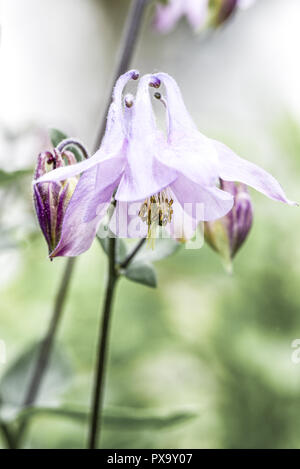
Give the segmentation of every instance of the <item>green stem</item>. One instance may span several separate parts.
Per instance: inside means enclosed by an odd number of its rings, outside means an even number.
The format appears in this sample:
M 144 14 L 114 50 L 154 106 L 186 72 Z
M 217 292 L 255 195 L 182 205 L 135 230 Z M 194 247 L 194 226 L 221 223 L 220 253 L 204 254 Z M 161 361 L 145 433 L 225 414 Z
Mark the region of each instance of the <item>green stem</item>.
M 134 249 L 132 251 L 120 265 L 121 270 L 122 269 L 125 269 L 131 262 L 136 255 L 143 246 L 147 238 L 142 238 L 136 245 Z
M 25 397 L 23 405 L 28 406 L 32 405 L 36 400 L 42 384 L 44 376 L 45 376 L 53 347 L 54 340 L 62 315 L 63 309 L 68 292 L 76 258 L 69 258 L 66 262 L 62 278 L 55 300 L 53 311 L 47 331 L 39 349 L 39 353 Z M 17 442 L 19 443 L 26 429 L 27 425 L 24 420 L 20 426 L 17 433 Z
M 0 428 L 1 430 L 8 449 L 16 449 L 17 445 L 15 437 L 13 433 L 8 427 L 5 423 L 0 423 Z
M 112 237 L 109 240 L 109 269 L 101 323 L 98 344 L 96 371 L 92 401 L 88 442 L 88 447 L 95 450 L 102 429 L 101 425 L 101 421 L 103 402 L 105 375 L 107 356 L 109 329 L 112 306 L 116 284 L 118 277 L 116 266 L 116 239 Z M 149 0 L 132 0 L 132 3 L 127 22 L 125 26 L 124 37 L 118 63 L 113 81 L 113 87 L 117 78 L 128 70 L 130 64 L 145 8 Z M 100 144 L 105 130 L 106 120 L 104 119 L 98 134 L 96 142 L 96 149 Z M 105 118 L 111 101 L 111 91 L 110 98 L 105 113 Z
M 109 243 L 109 269 L 106 290 L 99 336 L 98 347 L 96 371 L 92 403 L 91 419 L 89 433 L 89 449 L 95 449 L 100 435 L 101 425 L 97 425 L 101 419 L 104 389 L 105 372 L 107 356 L 110 319 L 116 283 L 118 276 L 115 263 L 116 238 L 110 238 Z

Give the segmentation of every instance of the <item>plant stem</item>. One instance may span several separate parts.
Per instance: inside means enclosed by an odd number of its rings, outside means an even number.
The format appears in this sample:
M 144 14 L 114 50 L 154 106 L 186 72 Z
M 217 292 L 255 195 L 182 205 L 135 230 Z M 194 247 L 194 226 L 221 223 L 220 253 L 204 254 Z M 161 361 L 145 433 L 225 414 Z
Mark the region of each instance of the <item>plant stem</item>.
M 98 424 L 101 419 L 104 389 L 105 371 L 107 358 L 108 342 L 110 319 L 115 288 L 118 277 L 115 264 L 115 260 L 116 238 L 110 238 L 109 243 L 109 268 L 105 298 L 103 306 L 103 312 L 99 335 L 97 359 L 96 372 L 93 395 L 91 417 L 88 443 L 89 445 L 89 449 L 95 449 L 100 435 L 101 425 Z
M 120 265 L 119 267 L 123 269 L 124 269 L 128 266 L 135 256 L 143 246 L 146 240 L 146 238 L 142 238 L 137 244 L 133 250 L 132 251 Z
M 1 423 L 0 426 L 0 428 L 2 432 L 4 438 L 8 449 L 15 449 L 16 447 L 16 443 L 15 438 L 12 432 L 10 431 L 5 423 Z
M 104 392 L 106 362 L 107 358 L 108 342 L 110 319 L 114 294 L 118 276 L 116 268 L 116 247 L 117 241 L 113 236 L 109 240 L 109 268 L 102 318 L 99 335 L 96 371 L 92 401 L 88 442 L 89 449 L 95 449 L 102 429 L 101 422 Z M 95 150 L 99 147 L 105 130 L 106 122 L 106 117 L 111 101 L 111 97 L 114 84 L 121 74 L 125 73 L 129 68 L 144 11 L 149 0 L 133 0 L 125 27 L 123 40 L 118 62 L 113 80 L 113 84 L 103 120 L 97 136 Z
M 56 333 L 60 322 L 69 286 L 75 263 L 76 258 L 69 258 L 66 262 L 61 282 L 55 299 L 53 311 L 48 328 L 48 329 L 39 349 L 39 353 L 29 386 L 26 393 L 23 405 L 28 406 L 32 405 L 36 400 L 44 378 L 50 358 Z M 17 433 L 17 442 L 19 442 L 25 430 L 27 425 L 24 420 L 20 426 Z

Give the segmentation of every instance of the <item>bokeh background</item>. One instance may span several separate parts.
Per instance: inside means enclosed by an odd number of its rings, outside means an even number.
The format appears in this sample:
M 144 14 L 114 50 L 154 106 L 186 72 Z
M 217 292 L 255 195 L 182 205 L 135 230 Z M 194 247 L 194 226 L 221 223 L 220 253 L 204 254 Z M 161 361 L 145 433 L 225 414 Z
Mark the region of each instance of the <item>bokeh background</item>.
M 121 280 L 113 317 L 105 406 L 126 409 L 127 417 L 105 425 L 101 445 L 108 448 L 300 448 L 300 364 L 293 363 L 291 342 L 300 337 L 300 255 L 298 237 L 300 222 L 298 209 L 280 205 L 253 192 L 254 223 L 250 236 L 235 260 L 233 276 L 225 272 L 218 256 L 206 246 L 198 250 L 182 250 L 157 264 L 159 285 L 156 290 Z M 300 100 L 299 29 L 300 5 L 298 0 L 258 0 L 251 8 L 239 12 L 221 29 L 196 36 L 183 20 L 169 36 L 159 36 L 152 28 L 153 9 L 147 13 L 132 65 L 144 72 L 163 70 L 174 76 L 181 87 L 187 106 L 200 129 L 209 136 L 221 139 L 246 158 L 263 166 L 279 179 L 291 199 L 300 201 Z M 47 129 L 53 126 L 80 138 L 91 148 L 104 110 L 111 83 L 122 28 L 129 2 L 120 0 L 1 0 L 0 95 L 0 162 L 2 171 L 32 170 L 37 154 L 47 142 Z M 40 339 L 46 329 L 65 260 L 48 261 L 46 245 L 38 229 L 32 208 L 30 175 L 12 179 L 0 177 L 0 338 L 6 345 L 6 364 L 0 364 L 0 377 L 27 346 Z M 65 386 L 50 397 L 50 401 L 85 407 L 90 400 L 99 310 L 104 286 L 106 259 L 97 241 L 91 249 L 78 259 L 57 341 L 59 350 L 67 357 L 68 365 L 61 372 Z M 81 448 L 84 444 L 88 426 L 75 420 L 41 413 L 33 417 L 24 446 L 38 448 Z M 192 417 L 175 425 L 164 425 L 164 416 L 176 411 L 190 413 Z M 11 394 L 21 395 L 25 388 L 25 378 L 12 385 Z

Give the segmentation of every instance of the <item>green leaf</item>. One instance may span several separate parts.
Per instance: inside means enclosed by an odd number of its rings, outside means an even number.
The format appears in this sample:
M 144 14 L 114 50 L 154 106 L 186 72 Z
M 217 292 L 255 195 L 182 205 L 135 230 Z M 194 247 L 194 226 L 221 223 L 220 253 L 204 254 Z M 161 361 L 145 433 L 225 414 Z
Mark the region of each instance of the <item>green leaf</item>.
M 112 428 L 126 430 L 140 430 L 144 429 L 151 430 L 159 430 L 182 424 L 196 417 L 197 415 L 194 411 L 180 410 L 169 412 L 158 412 L 152 409 L 145 410 L 129 408 L 115 407 L 109 407 L 104 412 L 104 423 L 108 426 Z
M 0 408 L 1 418 L 4 418 L 19 411 L 23 404 L 26 392 L 28 388 L 37 359 L 40 343 L 33 345 L 19 356 L 6 370 L 0 382 Z M 48 405 L 56 401 L 58 396 L 64 391 L 69 382 L 71 372 L 69 363 L 60 349 L 54 347 L 50 361 L 37 398 L 36 403 L 42 405 Z
M 19 170 L 11 172 L 7 172 L 3 170 L 0 169 L 0 186 L 3 185 L 10 184 L 18 181 L 24 177 L 25 177 L 29 175 L 33 176 L 33 169 L 29 169 Z
M 53 147 L 57 147 L 61 141 L 67 138 L 68 138 L 66 134 L 59 130 L 54 128 L 52 128 L 49 130 L 49 134 L 51 142 L 53 146 Z
M 157 410 L 149 409 L 145 410 L 143 409 L 120 407 L 109 407 L 104 409 L 103 418 L 104 425 L 112 429 L 128 431 L 151 430 L 159 430 L 183 424 L 192 419 L 196 418 L 199 415 L 193 410 L 178 410 L 170 412 L 158 412 Z M 89 409 L 81 407 L 71 406 L 48 407 L 40 406 L 35 406 L 24 409 L 20 411 L 16 418 L 20 421 L 26 419 L 46 415 L 55 417 L 68 418 L 81 424 L 87 423 L 89 418 Z
M 144 245 L 135 257 L 132 263 L 139 262 L 154 262 L 165 258 L 171 255 L 177 251 L 181 246 L 181 244 L 174 240 L 170 238 L 158 238 L 154 240 L 154 244 L 153 249 L 146 242 Z
M 50 139 L 53 146 L 53 147 L 57 147 L 61 141 L 69 137 L 63 132 L 57 129 L 53 128 L 52 127 L 49 131 L 49 133 Z M 83 158 L 81 153 L 77 148 L 77 147 L 71 145 L 66 148 L 69 150 L 75 155 L 77 161 L 81 161 Z
M 131 262 L 124 272 L 125 276 L 132 281 L 154 288 L 157 286 L 157 280 L 156 273 L 154 267 L 150 263 L 138 262 Z

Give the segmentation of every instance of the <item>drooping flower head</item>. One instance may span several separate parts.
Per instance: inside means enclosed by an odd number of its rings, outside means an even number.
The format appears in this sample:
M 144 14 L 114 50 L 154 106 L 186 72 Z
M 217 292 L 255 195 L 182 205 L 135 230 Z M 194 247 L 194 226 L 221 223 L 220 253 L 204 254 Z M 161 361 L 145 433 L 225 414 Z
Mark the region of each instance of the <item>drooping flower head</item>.
M 173 30 L 177 23 L 182 17 L 186 17 L 189 23 L 195 32 L 199 31 L 206 25 L 210 25 L 214 27 L 218 27 L 231 17 L 237 8 L 245 8 L 250 6 L 256 0 L 168 0 L 165 4 L 157 3 L 156 8 L 156 12 L 154 22 L 154 26 L 157 31 L 161 33 L 166 34 Z
M 180 18 L 185 16 L 193 29 L 196 32 L 203 26 L 207 18 L 209 0 L 170 0 L 164 5 L 158 2 L 156 8 L 156 13 L 154 21 L 154 25 L 156 30 L 161 33 L 166 34 L 173 29 Z
M 222 256 L 226 269 L 231 270 L 231 263 L 236 254 L 245 241 L 252 226 L 253 213 L 251 200 L 246 185 L 240 183 L 228 182 L 220 180 L 220 187 L 233 195 L 234 199 L 234 204 L 232 209 L 223 217 L 214 221 L 205 222 L 205 239 L 212 248 Z
M 240 158 L 224 145 L 208 138 L 200 133 L 186 109 L 178 86 L 173 78 L 164 73 L 143 76 L 140 80 L 135 98 L 123 94 L 124 88 L 129 80 L 138 76 L 137 71 L 130 71 L 120 77 L 115 86 L 112 103 L 109 111 L 106 132 L 101 147 L 91 158 L 78 164 L 56 169 L 40 178 L 36 183 L 48 181 L 56 182 L 81 174 L 80 178 L 65 214 L 60 241 L 55 251 L 55 255 L 75 256 L 88 249 L 113 195 L 115 200 L 116 209 L 111 221 L 111 228 L 116 235 L 124 237 L 153 237 L 157 227 L 162 226 L 175 238 L 188 239 L 192 236 L 199 221 L 213 221 L 226 215 L 233 207 L 234 197 L 225 187 L 219 187 L 219 179 L 226 181 L 238 181 L 251 186 L 273 199 L 293 204 L 286 197 L 278 182 L 270 175 L 259 167 Z M 155 95 L 165 106 L 167 122 L 167 135 L 158 129 L 152 105 L 151 87 L 158 88 L 163 85 L 165 89 L 166 97 L 156 91 Z

